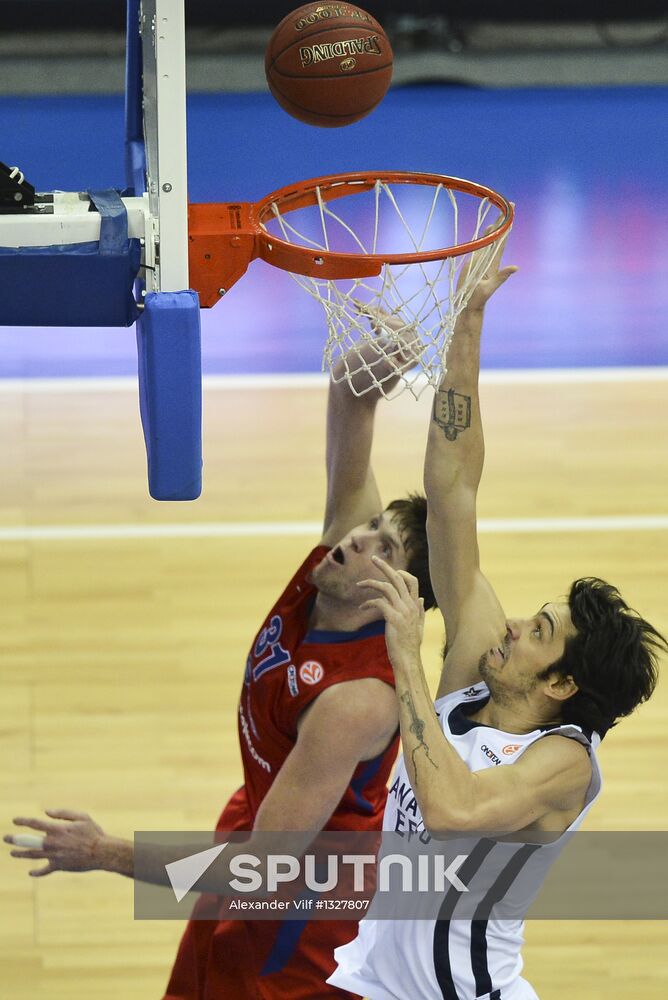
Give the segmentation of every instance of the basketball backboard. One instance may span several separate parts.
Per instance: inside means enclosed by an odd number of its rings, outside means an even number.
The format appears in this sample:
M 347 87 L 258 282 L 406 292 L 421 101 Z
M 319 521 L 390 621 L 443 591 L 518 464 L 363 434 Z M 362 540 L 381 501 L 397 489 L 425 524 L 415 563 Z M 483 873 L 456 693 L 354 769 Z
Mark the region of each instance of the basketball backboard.
M 137 29 L 141 34 L 143 86 L 143 127 L 146 161 L 146 184 L 153 239 L 147 238 L 145 251 L 146 287 L 148 291 L 180 291 L 189 287 L 188 268 L 188 230 L 185 35 L 184 0 L 141 0 L 139 7 L 139 22 Z
M 136 128 L 128 129 L 128 142 L 143 148 L 136 152 L 136 168 L 131 179 L 136 196 L 124 198 L 128 221 L 128 236 L 143 240 L 142 268 L 147 291 L 179 291 L 189 288 L 185 44 L 184 0 L 128 0 L 128 49 L 137 57 L 129 61 L 128 99 L 137 120 Z M 34 209 L 0 215 L 0 247 L 34 247 L 73 244 L 100 240 L 100 215 L 91 211 L 87 195 L 77 192 L 54 192 L 38 198 Z

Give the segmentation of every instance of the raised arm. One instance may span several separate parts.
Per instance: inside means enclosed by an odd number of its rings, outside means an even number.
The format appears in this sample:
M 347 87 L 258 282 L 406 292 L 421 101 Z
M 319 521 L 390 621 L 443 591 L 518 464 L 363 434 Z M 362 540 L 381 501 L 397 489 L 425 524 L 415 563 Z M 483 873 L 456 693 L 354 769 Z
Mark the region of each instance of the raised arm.
M 484 461 L 484 443 L 478 392 L 481 335 L 485 305 L 491 296 L 516 271 L 514 267 L 500 267 L 502 246 L 457 321 L 447 358 L 447 370 L 436 393 L 429 428 L 424 474 L 424 482 L 428 505 L 427 531 L 430 555 L 430 574 L 437 602 L 442 611 L 446 628 L 447 654 L 438 696 L 478 681 L 478 662 L 481 652 L 501 642 L 505 633 L 505 616 L 493 589 L 480 571 L 476 518 L 476 499 Z
M 352 376 L 353 391 L 347 380 L 330 381 L 328 401 L 326 458 L 327 476 L 327 493 L 322 542 L 329 545 L 335 544 L 354 527 L 367 521 L 382 510 L 382 502 L 371 465 L 371 455 L 376 407 L 382 394 L 376 387 L 365 392 L 371 377 L 363 369 Z M 383 382 L 384 391 L 388 392 L 398 383 L 400 374 L 395 370 L 399 359 L 401 372 L 415 365 L 420 346 L 415 333 L 408 328 L 405 335 L 400 335 L 405 347 L 393 365 L 388 361 L 379 360 L 379 352 L 373 343 L 368 343 L 346 355 L 351 370 L 357 369 L 359 359 L 374 364 L 373 371 L 376 379 Z M 386 339 L 378 321 L 396 331 L 406 326 L 400 317 L 383 315 L 376 311 L 368 310 L 371 325 L 377 327 L 379 343 Z M 337 379 L 343 375 L 346 361 L 342 359 L 333 371 Z

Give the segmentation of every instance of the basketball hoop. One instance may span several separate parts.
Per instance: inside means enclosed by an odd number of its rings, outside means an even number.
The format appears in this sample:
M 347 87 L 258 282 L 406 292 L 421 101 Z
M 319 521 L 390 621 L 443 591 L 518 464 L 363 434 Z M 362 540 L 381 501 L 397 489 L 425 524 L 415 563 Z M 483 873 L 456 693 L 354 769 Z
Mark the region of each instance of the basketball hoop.
M 514 209 L 504 197 L 483 185 L 449 176 L 395 171 L 336 175 L 300 182 L 272 193 L 255 204 L 190 205 L 190 276 L 204 306 L 213 305 L 256 257 L 290 272 L 295 281 L 324 307 L 329 331 L 322 363 L 336 381 L 347 380 L 358 396 L 374 387 L 389 396 L 408 389 L 417 397 L 428 384 L 436 385 L 444 369 L 447 350 L 457 318 L 512 225 Z M 414 366 L 405 371 L 409 359 Z

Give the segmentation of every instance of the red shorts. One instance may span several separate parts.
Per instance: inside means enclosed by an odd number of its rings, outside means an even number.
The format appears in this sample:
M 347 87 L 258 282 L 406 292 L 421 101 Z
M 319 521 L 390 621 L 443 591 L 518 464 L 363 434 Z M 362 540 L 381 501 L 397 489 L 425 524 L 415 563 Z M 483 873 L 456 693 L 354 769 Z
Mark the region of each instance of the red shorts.
M 192 914 L 200 919 L 191 919 L 186 927 L 163 1000 L 334 1000 L 358 1000 L 356 995 L 327 985 L 326 980 L 335 969 L 334 948 L 353 940 L 357 932 L 357 921 L 252 921 L 216 919 L 222 904 L 217 897 L 201 896 Z M 217 827 L 221 830 L 250 830 L 252 826 L 246 803 L 245 790 L 241 787 L 230 800 L 220 818 Z M 208 911 L 213 919 L 203 919 Z

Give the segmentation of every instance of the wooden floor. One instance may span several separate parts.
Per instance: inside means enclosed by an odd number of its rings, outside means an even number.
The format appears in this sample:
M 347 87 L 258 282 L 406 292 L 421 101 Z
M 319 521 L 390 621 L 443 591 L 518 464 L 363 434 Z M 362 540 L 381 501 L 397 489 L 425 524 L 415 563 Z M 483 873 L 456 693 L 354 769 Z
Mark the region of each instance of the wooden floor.
M 323 503 L 324 388 L 218 389 L 205 392 L 205 493 L 194 505 L 156 504 L 146 497 L 144 461 L 135 395 L 127 391 L 0 391 L 0 438 L 3 443 L 0 515 L 0 664 L 3 710 L 0 725 L 0 822 L 7 830 L 12 816 L 58 806 L 87 809 L 109 832 L 130 836 L 135 829 L 208 829 L 241 776 L 234 713 L 248 644 L 261 618 L 317 534 L 287 534 L 284 522 L 319 522 Z M 668 514 L 667 383 L 657 382 L 484 385 L 488 458 L 479 511 L 481 518 L 645 516 Z M 2 858 L 0 885 L 0 994 L 12 1000 L 144 1000 L 160 998 L 181 925 L 132 920 L 132 883 L 99 873 L 28 880 L 25 864 Z M 526 614 L 565 591 L 573 577 L 589 573 L 608 578 L 658 627 L 668 633 L 668 530 L 490 531 L 481 537 L 482 562 L 509 613 Z M 526 972 L 543 1000 L 658 1000 L 668 995 L 667 923 L 534 922 L 527 927 Z M 601 750 L 606 790 L 586 825 L 593 830 L 668 829 L 668 799 L 663 748 L 668 724 L 668 688 L 663 684 L 650 704 L 612 733 Z M 379 416 L 375 465 L 385 500 L 419 486 L 429 400 L 402 399 L 383 406 Z M 274 522 L 268 535 L 130 536 L 122 527 Z M 441 633 L 437 616 L 431 616 L 425 658 L 435 682 Z M 35 537 L 35 529 L 45 526 L 89 528 L 86 537 Z M 99 528 L 120 525 L 119 537 L 102 537 Z

